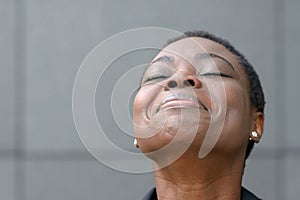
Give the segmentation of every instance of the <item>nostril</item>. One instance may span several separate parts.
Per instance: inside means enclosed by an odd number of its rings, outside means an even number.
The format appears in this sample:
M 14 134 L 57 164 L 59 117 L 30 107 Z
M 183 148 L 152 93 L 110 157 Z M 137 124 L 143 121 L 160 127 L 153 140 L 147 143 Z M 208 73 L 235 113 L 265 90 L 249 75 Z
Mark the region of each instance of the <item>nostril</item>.
M 177 87 L 177 83 L 174 81 L 169 81 L 168 84 L 167 84 L 169 88 L 173 88 Z
M 186 80 L 184 82 L 185 87 L 186 86 L 190 86 L 194 87 L 195 85 L 195 84 L 194 80 L 190 79 Z

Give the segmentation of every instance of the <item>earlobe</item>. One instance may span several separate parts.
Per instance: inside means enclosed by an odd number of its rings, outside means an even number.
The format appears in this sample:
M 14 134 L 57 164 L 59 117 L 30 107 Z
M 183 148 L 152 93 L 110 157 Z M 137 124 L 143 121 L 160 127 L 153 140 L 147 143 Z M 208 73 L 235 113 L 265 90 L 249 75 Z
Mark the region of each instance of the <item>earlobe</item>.
M 254 117 L 254 122 L 249 138 L 249 140 L 253 140 L 255 143 L 259 143 L 260 140 L 263 134 L 264 126 L 264 114 L 261 112 L 255 112 Z

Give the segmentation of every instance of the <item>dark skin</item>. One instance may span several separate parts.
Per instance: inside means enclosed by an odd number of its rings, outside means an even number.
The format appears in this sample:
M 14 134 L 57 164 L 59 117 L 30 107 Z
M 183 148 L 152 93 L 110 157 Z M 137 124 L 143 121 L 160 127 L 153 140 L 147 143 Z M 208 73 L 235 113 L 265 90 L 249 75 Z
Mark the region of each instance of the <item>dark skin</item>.
M 240 192 L 245 154 L 249 138 L 258 143 L 263 133 L 264 117 L 262 112 L 257 112 L 250 102 L 249 93 L 249 83 L 243 70 L 235 56 L 221 45 L 210 40 L 202 38 L 195 37 L 182 39 L 167 46 L 155 57 L 144 75 L 141 87 L 134 101 L 134 128 L 140 150 L 153 161 L 154 172 L 158 198 L 159 200 L 172 199 L 206 199 L 240 199 Z M 203 149 L 209 153 L 199 157 L 199 150 L 204 143 L 213 144 L 211 149 L 204 145 Z M 256 131 L 259 137 L 252 137 L 251 132 Z M 206 138 L 207 134 L 212 137 Z

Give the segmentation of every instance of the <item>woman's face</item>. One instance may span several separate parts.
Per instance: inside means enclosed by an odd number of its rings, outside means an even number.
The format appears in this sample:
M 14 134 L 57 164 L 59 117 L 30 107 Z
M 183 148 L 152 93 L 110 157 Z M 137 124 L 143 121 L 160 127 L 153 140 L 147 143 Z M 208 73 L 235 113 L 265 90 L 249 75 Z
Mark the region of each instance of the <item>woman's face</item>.
M 247 145 L 249 134 L 252 130 L 254 125 L 253 118 L 254 113 L 250 103 L 249 94 L 249 84 L 244 72 L 235 56 L 224 47 L 217 43 L 207 39 L 196 37 L 192 37 L 179 40 L 169 45 L 161 51 L 152 61 L 150 65 L 147 69 L 142 80 L 141 87 L 136 96 L 134 102 L 134 108 L 133 117 L 135 134 L 137 138 L 139 147 L 143 153 L 148 153 L 157 151 L 172 143 L 173 150 L 184 146 L 198 155 L 201 146 L 204 142 L 212 145 L 214 152 L 229 153 L 244 152 Z

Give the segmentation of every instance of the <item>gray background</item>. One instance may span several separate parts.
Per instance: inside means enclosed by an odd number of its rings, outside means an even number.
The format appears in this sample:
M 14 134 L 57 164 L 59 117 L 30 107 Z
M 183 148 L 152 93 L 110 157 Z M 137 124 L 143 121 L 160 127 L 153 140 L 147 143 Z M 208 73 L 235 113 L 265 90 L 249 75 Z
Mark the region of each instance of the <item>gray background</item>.
M 99 163 L 85 150 L 79 139 L 73 122 L 71 104 L 72 88 L 76 73 L 85 56 L 100 42 L 112 35 L 131 28 L 150 26 L 164 27 L 182 31 L 197 29 L 208 30 L 231 41 L 240 51 L 244 53 L 257 70 L 260 75 L 267 99 L 265 132 L 261 143 L 257 145 L 247 164 L 243 184 L 264 199 L 299 199 L 300 183 L 300 153 L 298 129 L 299 121 L 300 96 L 298 83 L 300 71 L 298 64 L 300 44 L 299 8 L 300 0 L 262 0 L 241 1 L 237 0 L 219 1 L 99 1 L 93 0 L 89 1 L 57 0 L 46 1 L 30 0 L 18 1 L 0 0 L 0 92 L 1 96 L 0 113 L 0 199 L 12 200 L 95 199 L 140 199 L 153 184 L 152 174 L 135 175 L 118 172 Z M 106 120 L 107 125 L 113 122 Z

